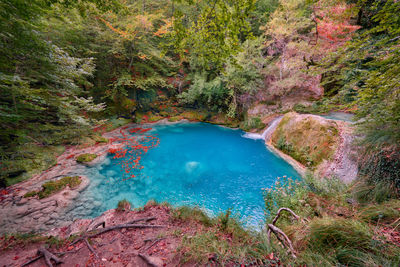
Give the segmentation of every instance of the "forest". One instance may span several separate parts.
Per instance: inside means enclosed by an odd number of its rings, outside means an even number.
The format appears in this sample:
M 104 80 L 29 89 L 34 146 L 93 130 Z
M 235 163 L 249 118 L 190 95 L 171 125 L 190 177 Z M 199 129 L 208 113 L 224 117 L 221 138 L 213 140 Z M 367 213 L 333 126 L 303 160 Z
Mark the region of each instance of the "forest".
M 185 120 L 222 125 L 258 134 L 268 127 L 275 118 L 284 116 L 270 140 L 275 148 L 301 164 L 307 170 L 298 183 L 284 176 L 263 193 L 266 231 L 254 232 L 246 229 L 227 212 L 211 219 L 197 209 L 169 207 L 172 218 L 199 229 L 196 234 L 181 234 L 178 252 L 181 261 L 167 261 L 165 266 L 195 265 L 224 266 L 399 266 L 400 259 L 400 2 L 396 0 L 32 0 L 0 0 L 0 203 L 22 183 L 60 164 L 57 159 L 72 147 L 84 149 L 110 142 L 103 134 L 133 123 L 138 126 L 163 120 L 173 123 Z M 332 161 L 336 152 L 330 149 L 340 147 L 343 141 L 339 125 L 315 126 L 312 120 L 300 126 L 290 123 L 311 114 L 319 117 L 334 112 L 352 114 L 351 133 L 347 155 L 356 164 L 357 174 L 350 184 L 324 174 L 323 163 Z M 5 233 L 0 242 L 4 255 L 28 241 L 17 234 Z M 146 142 L 154 142 L 147 147 L 132 141 L 128 147 L 142 150 L 129 158 L 140 168 L 138 156 L 163 142 L 150 134 Z M 30 243 L 46 243 L 35 234 L 28 238 Z M 130 133 L 145 133 L 147 129 L 133 128 Z M 35 192 L 31 197 L 41 199 L 40 192 Z M 309 140 L 303 136 L 317 134 Z M 101 266 L 101 258 L 94 266 Z M 123 143 L 130 140 L 114 139 Z

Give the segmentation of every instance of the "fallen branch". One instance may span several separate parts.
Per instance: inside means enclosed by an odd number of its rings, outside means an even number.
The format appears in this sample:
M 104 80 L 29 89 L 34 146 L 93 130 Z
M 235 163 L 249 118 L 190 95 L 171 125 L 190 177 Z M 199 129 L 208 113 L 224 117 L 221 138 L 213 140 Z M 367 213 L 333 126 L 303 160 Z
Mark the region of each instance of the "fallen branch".
M 70 245 L 73 245 L 81 241 L 83 241 L 91 252 L 97 257 L 98 256 L 94 248 L 89 244 L 89 239 L 110 231 L 127 228 L 162 228 L 166 225 L 156 225 L 134 224 L 137 222 L 144 221 L 146 222 L 157 219 L 154 217 L 148 217 L 134 220 L 126 224 L 122 224 L 113 226 L 105 227 L 105 223 L 104 221 L 97 224 L 90 230 L 84 235 L 71 243 Z M 53 267 L 51 260 L 54 260 L 57 265 L 63 261 L 54 254 L 63 255 L 70 252 L 62 252 L 53 254 L 43 247 L 38 250 L 38 256 L 30 260 L 22 265 L 20 266 L 26 266 L 38 260 L 44 256 L 46 264 L 50 267 Z M 102 224 L 104 228 L 97 230 L 96 228 L 100 226 Z M 150 246 L 151 248 L 156 242 Z M 156 240 L 157 242 L 160 240 Z
M 268 236 L 268 240 L 270 240 L 270 232 L 274 233 L 277 238 L 285 247 L 289 248 L 290 251 L 293 257 L 296 258 L 295 251 L 293 247 L 292 243 L 286 234 L 279 228 L 272 224 L 268 224 L 268 229 L 269 234 Z M 281 236 L 285 239 L 283 239 L 280 237 Z
M 98 255 L 94 249 L 90 244 L 87 238 L 85 238 L 84 241 L 88 248 L 91 252 L 92 253 L 97 257 L 95 258 L 99 258 Z
M 94 225 L 90 231 L 93 230 L 97 229 L 98 227 L 102 225 L 104 229 L 105 227 L 105 221 L 101 221 L 103 222 L 100 222 L 95 225 Z

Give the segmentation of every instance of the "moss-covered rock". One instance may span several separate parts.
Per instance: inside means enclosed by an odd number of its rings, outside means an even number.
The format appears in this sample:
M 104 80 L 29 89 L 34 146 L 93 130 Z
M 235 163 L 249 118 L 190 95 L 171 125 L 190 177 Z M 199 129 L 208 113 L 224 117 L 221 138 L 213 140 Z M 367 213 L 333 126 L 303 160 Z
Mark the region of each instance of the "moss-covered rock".
M 185 118 L 184 117 L 177 115 L 179 116 L 175 116 L 168 118 L 169 123 L 170 122 L 176 122 L 181 120 Z
M 339 132 L 336 122 L 310 115 L 302 115 L 292 112 L 285 115 L 272 135 L 272 144 L 277 148 L 303 164 L 311 167 L 315 167 L 325 160 L 329 160 L 330 158 L 335 152 L 339 142 Z
M 86 154 L 82 154 L 77 157 L 76 160 L 79 163 L 84 163 L 93 161 L 93 160 L 98 157 L 97 156 L 96 154 L 84 153 Z
M 70 189 L 75 188 L 80 185 L 82 181 L 80 177 L 78 176 L 74 176 L 72 177 L 63 177 L 62 179 L 55 181 L 49 181 L 47 182 L 42 185 L 42 190 L 40 191 L 31 191 L 25 194 L 24 197 L 28 198 L 29 197 L 33 197 L 37 195 L 39 199 L 45 198 L 50 196 L 62 190 L 69 185 Z
M 9 186 L 31 178 L 32 176 L 41 172 L 57 164 L 57 156 L 61 155 L 65 150 L 65 146 L 42 146 L 31 143 L 18 147 L 18 152 L 12 160 L 4 160 L 2 163 L 2 168 L 0 168 L 0 180 L 2 180 L 3 185 Z
M 96 135 L 92 137 L 95 142 L 98 143 L 108 143 L 109 140 L 106 138 L 102 136 L 100 136 Z

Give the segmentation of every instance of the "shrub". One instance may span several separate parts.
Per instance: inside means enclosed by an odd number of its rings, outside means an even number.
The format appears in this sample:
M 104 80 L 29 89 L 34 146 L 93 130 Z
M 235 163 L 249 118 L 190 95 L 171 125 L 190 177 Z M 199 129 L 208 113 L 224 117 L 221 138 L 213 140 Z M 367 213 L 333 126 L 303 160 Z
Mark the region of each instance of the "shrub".
M 400 197 L 400 147 L 388 147 L 384 148 L 380 147 L 378 151 L 371 149 L 365 151 L 359 161 L 359 172 L 360 176 L 366 179 L 367 183 L 372 185 L 376 185 L 380 183 L 384 183 L 388 186 L 392 187 L 393 193 Z
M 119 200 L 117 207 L 117 211 L 130 211 L 132 206 L 132 205 L 128 200 L 124 199 L 120 201 Z
M 84 163 L 93 161 L 93 160 L 98 157 L 97 156 L 96 154 L 84 153 L 86 154 L 82 154 L 77 157 L 76 160 L 79 163 Z
M 253 117 L 246 119 L 242 124 L 241 122 L 240 128 L 245 131 L 249 131 L 253 129 L 255 129 L 260 130 L 265 128 L 266 126 L 267 125 L 263 123 L 260 117 Z
M 42 199 L 50 196 L 62 190 L 68 185 L 71 189 L 75 188 L 80 185 L 82 181 L 80 177 L 78 176 L 74 176 L 72 177 L 64 177 L 59 180 L 53 181 L 49 181 L 43 184 L 42 186 L 42 190 L 40 191 L 32 191 L 25 194 L 24 197 L 32 197 L 37 195 L 40 199 Z

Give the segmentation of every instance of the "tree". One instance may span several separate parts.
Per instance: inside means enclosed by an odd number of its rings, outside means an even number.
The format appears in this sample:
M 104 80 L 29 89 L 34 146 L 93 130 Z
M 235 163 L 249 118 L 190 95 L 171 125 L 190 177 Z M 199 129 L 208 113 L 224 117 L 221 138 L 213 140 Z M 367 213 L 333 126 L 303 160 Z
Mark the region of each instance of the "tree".
M 174 30 L 171 35 L 174 44 L 183 61 L 189 59 L 192 68 L 202 68 L 206 70 L 220 70 L 225 62 L 231 55 L 235 55 L 239 51 L 241 42 L 250 34 L 250 25 L 248 19 L 255 6 L 255 0 L 217 0 L 195 1 L 188 0 L 180 1 L 174 1 L 180 5 L 175 7 L 174 18 L 173 22 Z

